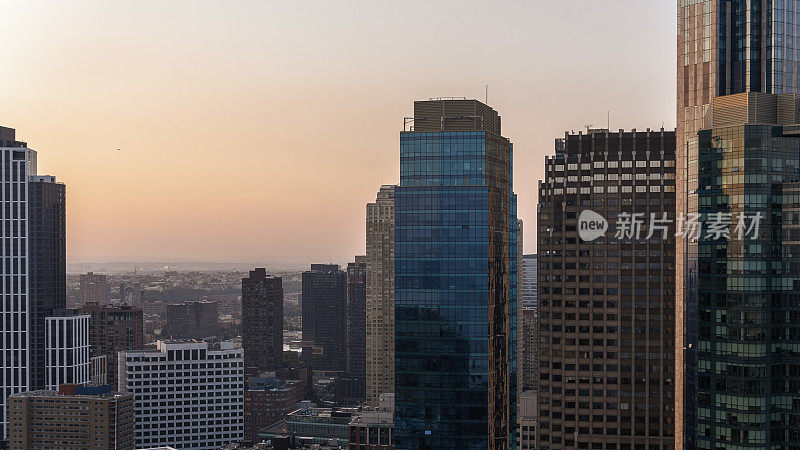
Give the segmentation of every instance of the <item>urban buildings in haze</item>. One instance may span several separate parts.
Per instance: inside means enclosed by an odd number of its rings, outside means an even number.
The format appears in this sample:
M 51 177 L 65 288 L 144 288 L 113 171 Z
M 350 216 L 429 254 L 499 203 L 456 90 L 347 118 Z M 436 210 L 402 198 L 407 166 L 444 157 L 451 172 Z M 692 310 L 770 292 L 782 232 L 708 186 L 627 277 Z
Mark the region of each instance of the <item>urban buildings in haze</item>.
M 107 365 L 105 371 L 108 383 L 116 390 L 118 372 L 117 368 L 118 352 L 125 350 L 137 350 L 143 347 L 143 313 L 141 309 L 126 305 L 116 306 L 104 305 L 94 302 L 84 303 L 78 310 L 79 313 L 90 315 L 89 332 L 90 354 L 91 358 L 103 357 Z
M 217 301 L 189 301 L 185 302 L 166 305 L 166 325 L 161 334 L 175 339 L 203 339 L 207 337 L 216 335 L 218 331 L 219 310 Z
M 245 372 L 246 377 L 257 377 L 262 372 L 275 369 L 282 363 L 283 341 L 283 281 L 281 277 L 268 276 L 265 268 L 258 268 L 249 272 L 249 277 L 242 279 L 242 345 L 244 350 Z
M 517 315 L 516 270 L 517 261 L 516 234 L 517 230 L 516 201 L 512 188 L 512 144 L 501 134 L 500 117 L 492 108 L 475 100 L 437 99 L 414 102 L 413 129 L 400 133 L 400 184 L 395 190 L 395 444 L 398 449 L 427 448 L 496 449 L 516 447 L 516 326 Z
M 302 333 L 303 341 L 312 344 L 315 348 L 312 365 L 315 370 L 338 372 L 344 372 L 346 368 L 347 356 L 346 342 L 347 318 L 347 274 L 339 269 L 339 265 L 321 264 L 311 264 L 311 270 L 302 273 Z
M 628 131 L 589 130 L 587 134 L 566 134 L 555 156 L 545 158 L 545 178 L 539 186 L 538 235 L 538 274 L 539 278 L 538 319 L 539 359 L 537 449 L 590 448 L 673 448 L 674 340 L 675 132 L 662 130 Z M 586 235 L 588 218 L 597 223 L 607 222 L 608 230 L 597 235 Z
M 121 282 L 119 289 L 119 295 L 120 303 L 132 306 L 141 306 L 142 286 L 140 282 Z
M 354 262 L 348 263 L 347 270 L 347 356 L 346 375 L 351 381 L 354 392 L 352 396 L 363 401 L 365 392 L 366 364 L 366 279 L 367 264 L 366 256 L 356 256 Z
M 109 385 L 87 387 L 71 385 L 61 386 L 60 391 L 45 391 L 39 390 L 11 395 L 9 401 L 11 413 L 9 417 L 9 447 L 13 450 L 41 450 L 58 448 L 85 449 L 94 448 L 103 449 L 134 450 L 134 403 L 132 394 L 112 393 Z
M 394 196 L 395 186 L 381 186 L 374 203 L 366 204 L 366 248 L 367 252 L 366 289 L 366 403 L 373 407 L 378 407 L 381 394 L 394 394 L 394 325 L 395 321 L 394 310 L 394 263 L 395 245 L 394 234 Z
M 220 349 L 212 349 L 207 342 L 189 341 L 158 341 L 156 350 L 128 350 L 119 353 L 119 391 L 132 393 L 134 397 L 135 437 L 136 448 L 144 448 L 173 445 L 183 448 L 194 448 L 212 450 L 243 439 L 244 429 L 244 370 L 243 351 L 229 342 L 222 342 Z
M 110 301 L 110 294 L 111 290 L 107 275 L 100 274 L 96 274 L 92 272 L 80 275 L 79 294 L 79 304 L 86 303 L 95 302 L 101 305 L 107 305 Z

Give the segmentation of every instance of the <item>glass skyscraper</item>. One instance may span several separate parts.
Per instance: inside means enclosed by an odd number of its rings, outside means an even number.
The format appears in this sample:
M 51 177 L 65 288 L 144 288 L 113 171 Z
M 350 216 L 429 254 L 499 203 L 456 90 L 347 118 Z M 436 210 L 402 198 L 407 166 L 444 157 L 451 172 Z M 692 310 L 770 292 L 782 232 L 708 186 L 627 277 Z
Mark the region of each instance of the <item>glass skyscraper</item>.
M 415 103 L 413 130 L 401 132 L 401 181 L 395 192 L 395 294 L 396 334 L 395 357 L 395 421 L 396 449 L 457 449 L 515 448 L 516 408 L 516 285 L 517 235 L 516 200 L 512 190 L 512 144 L 500 132 L 500 118 L 495 110 L 475 100 L 434 99 Z
M 677 0 L 677 140 L 676 203 L 678 214 L 689 212 L 692 207 L 688 175 L 690 161 L 698 161 L 697 146 L 688 145 L 697 135 L 698 131 L 712 128 L 711 102 L 715 97 L 752 92 L 775 94 L 800 92 L 800 4 L 800 0 Z M 697 393 L 697 341 L 698 327 L 697 294 L 698 273 L 697 260 L 690 255 L 692 243 L 679 236 L 676 241 L 676 392 L 676 448 L 694 448 L 697 431 L 694 427 Z
M 689 448 L 714 449 L 797 449 L 800 436 L 800 281 L 800 253 L 792 242 L 798 240 L 797 183 L 800 153 L 800 128 L 796 111 L 800 104 L 797 95 L 744 94 L 715 98 L 712 102 L 713 121 L 709 129 L 703 130 L 687 146 L 696 157 L 688 160 L 688 208 L 690 214 L 700 214 L 702 230 L 687 240 L 687 263 L 697 268 L 696 281 L 687 285 L 687 297 L 696 298 L 696 396 L 686 400 L 695 421 L 687 430 L 695 430 Z M 714 223 L 725 223 L 722 236 L 714 231 Z

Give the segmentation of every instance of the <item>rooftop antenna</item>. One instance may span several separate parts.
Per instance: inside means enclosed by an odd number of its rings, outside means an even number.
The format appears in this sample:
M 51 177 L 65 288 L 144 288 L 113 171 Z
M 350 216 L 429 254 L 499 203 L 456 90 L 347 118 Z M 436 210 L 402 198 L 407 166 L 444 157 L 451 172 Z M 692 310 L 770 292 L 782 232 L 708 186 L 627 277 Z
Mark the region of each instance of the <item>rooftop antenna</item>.
M 486 84 L 485 87 L 485 104 L 489 105 L 488 104 L 488 84 Z
M 608 110 L 607 113 L 607 129 L 610 133 L 610 110 Z
M 585 127 L 587 131 L 587 133 L 588 133 L 593 125 L 594 124 L 586 124 Z

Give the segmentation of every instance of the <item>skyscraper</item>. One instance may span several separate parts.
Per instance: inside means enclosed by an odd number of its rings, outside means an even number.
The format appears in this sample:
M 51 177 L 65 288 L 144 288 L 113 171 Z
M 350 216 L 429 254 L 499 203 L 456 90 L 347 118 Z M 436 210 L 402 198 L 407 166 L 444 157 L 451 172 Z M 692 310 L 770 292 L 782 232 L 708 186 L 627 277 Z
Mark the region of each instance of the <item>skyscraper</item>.
M 356 396 L 363 401 L 365 390 L 366 366 L 366 274 L 367 267 L 366 256 L 356 256 L 355 261 L 348 264 L 347 269 L 347 359 L 346 374 L 352 381 Z
M 282 362 L 283 340 L 283 292 L 282 277 L 268 276 L 265 268 L 257 268 L 249 273 L 249 278 L 242 278 L 242 345 L 244 350 L 245 372 L 246 377 L 257 377 L 262 372 L 275 369 Z
M 45 320 L 66 307 L 66 224 L 65 185 L 57 182 L 54 176 L 31 176 L 28 181 L 29 247 L 29 270 L 30 342 L 30 389 L 45 389 L 46 383 Z
M 797 251 L 799 215 L 798 174 L 800 167 L 800 114 L 800 96 L 793 94 L 744 93 L 712 99 L 710 128 L 701 130 L 686 146 L 697 158 L 688 161 L 688 214 L 702 214 L 702 227 L 687 242 L 687 266 L 696 268 L 696 283 L 686 283 L 687 298 L 696 299 L 696 395 L 685 399 L 686 447 L 698 448 L 796 448 L 800 434 L 800 352 L 800 255 Z
M 366 400 L 370 406 L 377 407 L 382 393 L 394 393 L 394 318 L 394 196 L 395 186 L 381 186 L 375 202 L 366 205 L 366 248 L 367 252 L 366 321 Z
M 517 227 L 516 200 L 512 190 L 512 144 L 501 134 L 499 114 L 490 107 L 475 100 L 440 99 L 414 102 L 413 130 L 400 133 L 400 184 L 395 190 L 395 429 L 397 449 L 426 448 L 494 449 L 515 447 L 516 425 L 516 304 Z
M 673 448 L 674 340 L 675 132 L 662 130 L 625 131 L 589 130 L 588 134 L 567 134 L 559 144 L 556 155 L 545 159 L 545 179 L 539 183 L 538 238 L 539 305 L 538 309 L 539 359 L 537 448 L 549 450 L 581 448 L 626 449 Z M 593 228 L 598 234 L 588 234 Z
M 677 59 L 677 158 L 676 204 L 678 213 L 686 214 L 697 207 L 689 203 L 689 165 L 698 159 L 697 148 L 687 145 L 701 129 L 711 129 L 711 102 L 714 97 L 750 92 L 778 94 L 800 92 L 800 55 L 797 51 L 797 37 L 800 33 L 800 1 L 718 0 L 678 0 Z M 676 447 L 694 448 L 696 435 L 694 402 L 697 396 L 697 363 L 696 358 L 698 326 L 697 321 L 697 271 L 696 258 L 690 256 L 694 244 L 679 236 L 676 242 L 676 386 Z
M 0 224 L 0 238 L 4 244 L 0 262 L 2 266 L 2 280 L 0 284 L 0 308 L 3 318 L 0 322 L 0 335 L 5 336 L 0 341 L 0 413 L 2 420 L 2 437 L 6 439 L 7 417 L 7 400 L 10 395 L 29 390 L 31 357 L 29 350 L 30 345 L 29 322 L 30 305 L 28 245 L 29 235 L 29 211 L 27 198 L 28 188 L 28 177 L 36 174 L 36 152 L 28 148 L 26 143 L 15 140 L 15 130 L 0 126 Z
M 143 347 L 143 311 L 139 308 L 126 305 L 114 306 L 101 305 L 95 302 L 91 302 L 83 305 L 78 309 L 79 313 L 90 315 L 89 328 L 90 356 L 94 358 L 101 356 L 105 356 L 107 382 L 116 390 L 118 373 L 117 366 L 117 353 L 124 350 L 137 350 Z
M 344 372 L 346 368 L 347 356 L 346 344 L 347 314 L 347 274 L 339 269 L 339 265 L 319 264 L 311 264 L 311 270 L 302 273 L 302 333 L 303 341 L 312 343 L 316 347 L 321 349 L 321 353 L 314 353 L 313 364 L 314 370 Z

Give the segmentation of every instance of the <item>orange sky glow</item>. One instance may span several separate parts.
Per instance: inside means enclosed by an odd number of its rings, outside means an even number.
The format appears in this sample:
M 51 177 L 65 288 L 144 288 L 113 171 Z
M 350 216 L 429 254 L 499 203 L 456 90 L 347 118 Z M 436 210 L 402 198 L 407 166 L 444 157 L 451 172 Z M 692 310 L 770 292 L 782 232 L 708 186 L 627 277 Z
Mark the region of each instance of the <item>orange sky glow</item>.
M 578 0 L 523 2 L 282 2 L 234 1 L 1 2 L 3 36 L 0 40 L 0 125 L 16 128 L 18 138 L 39 152 L 39 173 L 56 175 L 67 187 L 69 262 L 112 261 L 196 260 L 277 265 L 323 261 L 345 263 L 364 251 L 365 204 L 373 200 L 380 185 L 399 182 L 399 134 L 415 100 L 446 95 L 484 99 L 484 85 L 489 84 L 489 104 L 503 115 L 503 132 L 515 145 L 515 190 L 519 197 L 519 216 L 525 223 L 525 252 L 535 252 L 537 182 L 543 175 L 543 157 L 553 152 L 553 139 L 589 124 L 603 128 L 611 109 L 611 129 L 675 128 L 675 2 L 628 0 L 595 3 Z

